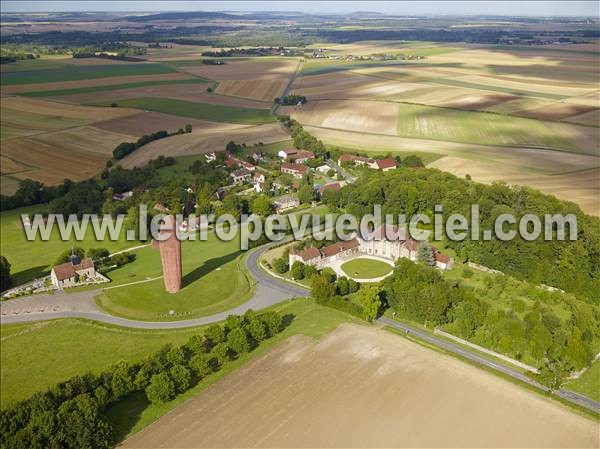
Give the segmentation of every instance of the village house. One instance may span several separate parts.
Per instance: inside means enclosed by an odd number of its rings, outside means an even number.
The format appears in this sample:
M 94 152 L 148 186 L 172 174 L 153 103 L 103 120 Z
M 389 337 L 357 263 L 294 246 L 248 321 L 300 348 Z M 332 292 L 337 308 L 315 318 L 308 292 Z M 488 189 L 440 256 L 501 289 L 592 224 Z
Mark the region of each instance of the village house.
M 212 153 L 206 153 L 205 156 L 207 162 L 217 161 L 216 160 L 216 153 L 214 152 L 210 152 Z
M 387 171 L 392 170 L 396 168 L 396 161 L 393 159 L 380 159 L 375 161 L 374 166 L 370 167 L 373 168 L 378 169 L 383 171 Z
M 355 155 L 349 154 L 343 154 L 338 158 L 338 163 L 341 165 L 346 162 L 350 162 L 357 166 L 365 166 L 372 169 L 376 169 L 384 171 L 388 171 L 396 168 L 396 160 L 388 158 L 384 159 L 373 159 Z
M 341 165 L 346 162 L 352 162 L 356 166 L 366 166 L 371 167 L 375 162 L 373 159 L 355 155 L 349 154 L 343 154 L 338 158 L 338 163 Z
M 279 157 L 284 160 L 287 160 L 289 156 L 297 154 L 298 150 L 294 149 L 287 149 L 285 150 L 280 150 L 278 153 L 278 157 Z
M 293 197 L 289 196 L 283 196 L 273 201 L 273 203 L 276 213 L 280 213 L 285 211 L 299 206 L 300 204 L 299 200 Z
M 232 178 L 233 182 L 233 184 L 241 184 L 245 182 L 250 180 L 251 176 L 251 172 L 244 168 L 237 170 L 230 173 L 230 177 Z
M 292 163 L 286 162 L 281 163 L 281 172 L 285 174 L 289 174 L 297 178 L 300 178 L 309 171 L 309 167 L 303 165 Z
M 316 171 L 321 172 L 319 173 L 327 174 L 332 168 L 329 166 L 325 164 L 316 168 Z
M 314 159 L 315 157 L 314 153 L 311 151 L 305 150 L 301 150 L 296 153 L 296 154 L 289 157 L 289 160 L 298 164 L 303 164 L 307 163 L 309 159 Z
M 253 180 L 254 190 L 258 193 L 260 193 L 264 191 L 265 187 L 265 178 L 266 180 L 264 173 L 262 173 L 258 171 L 254 173 Z
M 96 272 L 93 260 L 89 258 L 83 259 L 80 263 L 76 256 L 71 256 L 71 261 L 53 267 L 51 271 L 51 281 L 54 286 L 60 289 L 74 286 L 86 279 L 92 279 L 96 277 Z

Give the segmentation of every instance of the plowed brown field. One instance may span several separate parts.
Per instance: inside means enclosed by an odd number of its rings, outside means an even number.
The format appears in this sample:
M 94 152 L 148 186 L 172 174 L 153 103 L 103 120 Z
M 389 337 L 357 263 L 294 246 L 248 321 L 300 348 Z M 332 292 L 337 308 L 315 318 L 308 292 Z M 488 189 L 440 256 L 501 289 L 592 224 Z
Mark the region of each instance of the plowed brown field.
M 599 447 L 597 422 L 574 413 L 536 394 L 463 362 L 421 346 L 384 330 L 352 325 L 344 325 L 315 343 L 307 337 L 292 337 L 268 353 L 217 383 L 152 424 L 122 444 L 127 448 L 272 447 L 287 448 L 482 447 L 536 447 L 569 448 Z

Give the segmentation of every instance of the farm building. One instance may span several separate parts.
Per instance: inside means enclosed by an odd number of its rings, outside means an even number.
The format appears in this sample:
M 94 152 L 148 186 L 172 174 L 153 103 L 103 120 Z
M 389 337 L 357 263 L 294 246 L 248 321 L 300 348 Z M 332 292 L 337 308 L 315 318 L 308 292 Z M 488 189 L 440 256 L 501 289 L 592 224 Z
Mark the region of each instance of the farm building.
M 356 166 L 366 166 L 371 167 L 375 162 L 373 159 L 355 155 L 349 154 L 343 154 L 338 158 L 338 163 L 341 165 L 346 162 L 352 162 Z
M 309 171 L 309 167 L 304 165 L 286 162 L 281 163 L 281 173 L 289 174 L 297 178 L 303 178 L 301 177 Z
M 81 279 L 93 278 L 96 277 L 96 271 L 92 259 L 88 258 L 81 260 L 80 263 L 76 256 L 72 256 L 72 260 L 68 262 L 53 267 L 51 271 L 51 281 L 54 286 L 60 289 L 77 285 Z

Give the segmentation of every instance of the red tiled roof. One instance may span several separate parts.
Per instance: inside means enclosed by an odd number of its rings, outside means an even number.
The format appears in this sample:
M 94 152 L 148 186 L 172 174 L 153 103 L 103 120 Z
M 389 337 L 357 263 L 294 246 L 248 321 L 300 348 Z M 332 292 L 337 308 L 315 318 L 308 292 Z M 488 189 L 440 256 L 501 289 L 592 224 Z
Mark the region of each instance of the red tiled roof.
M 372 163 L 374 159 L 366 158 L 366 157 L 349 154 L 343 154 L 339 157 L 339 161 L 344 162 L 352 161 L 356 161 L 366 163 Z
M 311 151 L 305 150 L 301 150 L 294 154 L 294 159 L 314 158 L 314 153 Z
M 225 162 L 226 166 L 230 168 L 238 165 L 238 162 L 236 160 L 229 158 L 225 160 Z
M 52 270 L 55 274 L 58 280 L 61 281 L 68 279 L 76 275 L 75 270 L 73 265 L 70 261 L 53 267 Z
M 77 271 L 92 268 L 94 268 L 94 264 L 91 258 L 84 258 L 79 264 L 75 265 L 74 266 L 74 270 Z
M 391 168 L 395 168 L 396 166 L 396 161 L 393 159 L 381 159 L 375 161 L 379 169 Z
M 284 169 L 301 173 L 305 173 L 308 171 L 308 167 L 304 165 L 285 162 L 284 161 L 281 165 L 281 169 L 283 170 Z
M 312 260 L 313 259 L 318 258 L 321 256 L 320 252 L 317 248 L 313 247 L 310 247 L 303 250 L 297 251 L 294 250 L 294 253 L 301 257 L 304 261 Z
M 359 245 L 357 238 L 349 241 L 341 241 L 328 246 L 321 249 L 321 254 L 325 257 L 330 257 L 344 251 L 355 248 Z
M 449 256 L 439 252 L 435 252 L 434 255 L 435 260 L 438 262 L 444 263 L 446 264 L 450 261 L 450 257 Z
M 335 183 L 336 182 L 332 183 L 326 184 L 325 185 L 321 187 L 321 192 L 328 190 L 332 190 L 335 191 L 340 190 L 341 186 L 340 183 Z

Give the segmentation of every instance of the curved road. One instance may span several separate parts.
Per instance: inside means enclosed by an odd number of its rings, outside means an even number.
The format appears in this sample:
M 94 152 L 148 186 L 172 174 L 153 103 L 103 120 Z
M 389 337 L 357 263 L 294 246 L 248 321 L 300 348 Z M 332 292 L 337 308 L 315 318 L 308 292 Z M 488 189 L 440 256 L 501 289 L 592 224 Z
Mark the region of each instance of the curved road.
M 152 322 L 132 320 L 113 316 L 98 307 L 92 298 L 101 292 L 101 289 L 71 294 L 37 295 L 29 297 L 4 301 L 0 304 L 2 316 L 0 322 L 5 324 L 74 317 L 88 319 L 125 327 L 143 329 L 173 329 L 200 326 L 224 320 L 228 315 L 235 314 L 241 315 L 249 309 L 259 310 L 295 297 L 309 297 L 309 290 L 272 277 L 259 267 L 259 257 L 274 244 L 263 246 L 249 254 L 246 260 L 247 267 L 255 281 L 255 292 L 250 300 L 239 306 L 217 314 L 193 319 L 167 322 Z M 549 390 L 512 367 L 487 359 L 476 352 L 443 339 L 414 327 L 381 316 L 377 321 L 382 324 L 405 332 L 411 336 L 466 359 L 476 364 L 496 371 L 544 391 Z M 600 403 L 569 390 L 562 389 L 553 393 L 565 400 L 600 414 Z
M 128 319 L 110 315 L 95 304 L 94 297 L 101 293 L 100 289 L 68 294 L 60 293 L 52 295 L 42 294 L 4 301 L 0 303 L 1 317 L 1 324 L 19 323 L 60 318 L 84 318 L 125 327 L 141 329 L 172 329 L 192 327 L 209 324 L 224 320 L 228 315 L 235 314 L 241 315 L 249 309 L 259 310 L 295 297 L 305 297 L 310 296 L 308 290 L 277 279 L 270 276 L 259 267 L 259 257 L 273 245 L 266 245 L 250 253 L 246 259 L 246 265 L 255 282 L 255 292 L 250 300 L 234 308 L 213 315 L 187 320 L 160 322 L 141 321 Z

